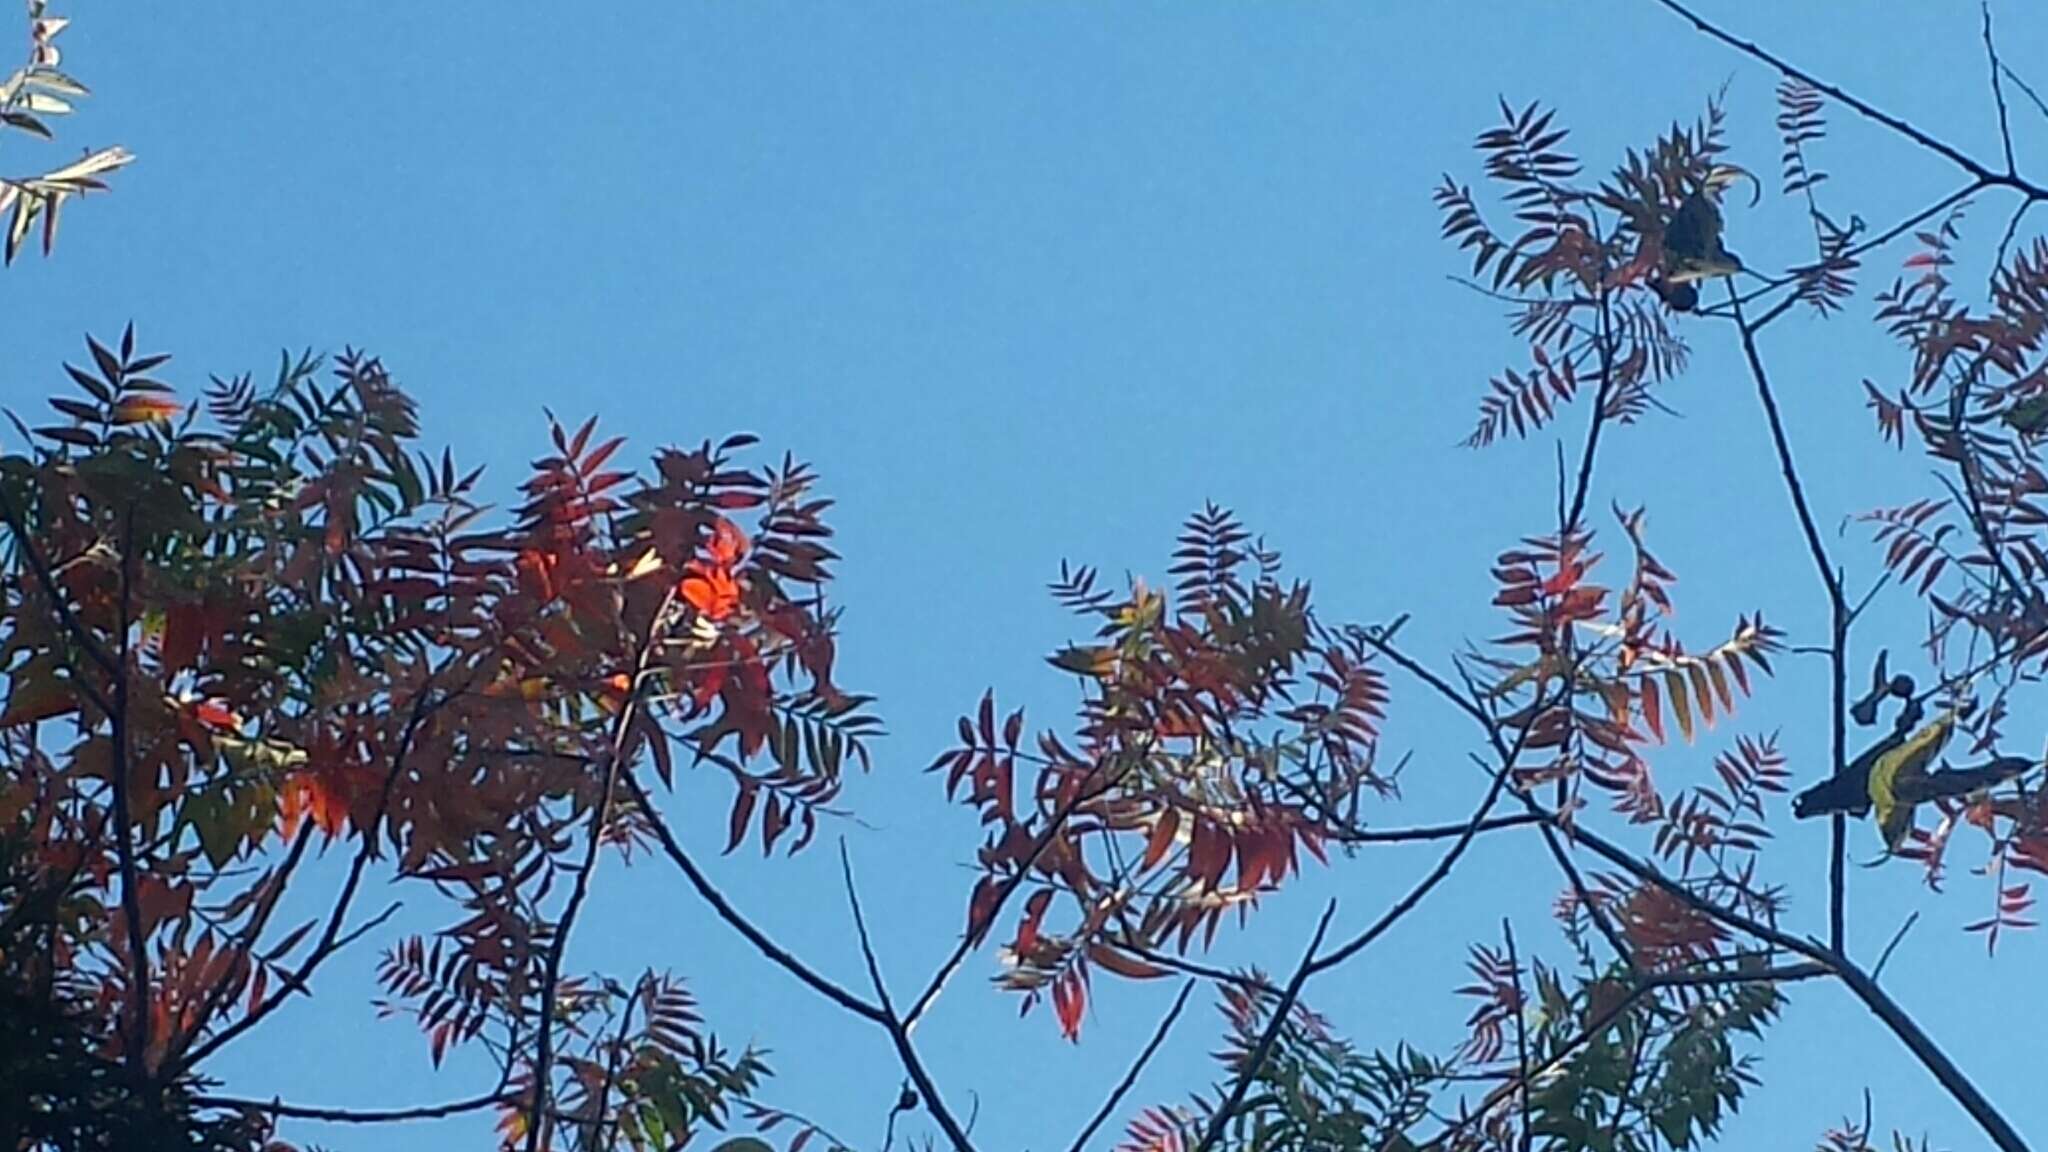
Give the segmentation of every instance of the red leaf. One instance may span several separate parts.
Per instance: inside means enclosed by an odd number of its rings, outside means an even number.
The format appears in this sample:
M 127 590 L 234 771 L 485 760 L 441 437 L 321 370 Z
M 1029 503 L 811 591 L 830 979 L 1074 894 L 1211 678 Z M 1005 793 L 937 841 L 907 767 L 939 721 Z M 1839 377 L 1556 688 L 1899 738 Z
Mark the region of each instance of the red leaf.
M 1053 1003 L 1061 1031 L 1064 1037 L 1072 1042 L 1078 1042 L 1082 1020 L 1087 1004 L 1087 987 L 1077 969 L 1063 975 L 1053 983 Z
M 723 852 L 730 854 L 744 840 L 758 796 L 758 786 L 750 779 L 742 779 L 729 818 L 729 840 Z
M 775 796 L 771 794 L 765 807 L 763 818 L 763 845 L 764 857 L 772 852 L 776 841 L 788 826 L 788 805 L 779 803 Z
M 1168 807 L 1156 819 L 1149 835 L 1140 871 L 1149 871 L 1163 859 L 1174 842 L 1180 823 L 1179 811 Z
M 1088 947 L 1086 954 L 1091 962 L 1118 975 L 1133 979 L 1153 979 L 1171 975 L 1170 970 L 1130 955 L 1098 941 Z
M 1052 889 L 1042 889 L 1031 896 L 1027 902 L 1013 949 L 1020 955 L 1028 955 L 1034 950 L 1039 938 L 1039 927 L 1043 917 L 1050 905 L 1053 895 Z

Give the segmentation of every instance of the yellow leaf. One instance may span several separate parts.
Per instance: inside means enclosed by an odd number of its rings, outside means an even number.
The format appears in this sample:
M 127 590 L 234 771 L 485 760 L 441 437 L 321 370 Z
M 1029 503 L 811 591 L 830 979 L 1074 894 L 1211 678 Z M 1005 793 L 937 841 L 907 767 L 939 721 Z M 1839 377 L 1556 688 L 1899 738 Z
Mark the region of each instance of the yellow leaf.
M 640 579 L 661 569 L 663 562 L 656 549 L 649 548 L 637 559 L 628 571 L 625 578 L 629 581 Z
M 113 424 L 126 425 L 153 422 L 167 422 L 181 411 L 182 407 L 174 398 L 158 393 L 135 393 L 123 397 L 114 405 L 111 416 Z

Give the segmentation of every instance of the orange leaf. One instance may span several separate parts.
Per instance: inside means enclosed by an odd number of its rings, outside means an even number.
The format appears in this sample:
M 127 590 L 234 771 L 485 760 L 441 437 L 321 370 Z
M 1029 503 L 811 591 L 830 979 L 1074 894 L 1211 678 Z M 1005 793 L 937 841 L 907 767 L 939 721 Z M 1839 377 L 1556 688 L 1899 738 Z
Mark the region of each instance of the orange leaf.
M 693 561 L 688 567 L 688 573 L 679 584 L 679 592 L 683 599 L 700 614 L 713 621 L 721 621 L 732 615 L 739 605 L 739 588 L 730 571 L 722 567 L 712 567 Z

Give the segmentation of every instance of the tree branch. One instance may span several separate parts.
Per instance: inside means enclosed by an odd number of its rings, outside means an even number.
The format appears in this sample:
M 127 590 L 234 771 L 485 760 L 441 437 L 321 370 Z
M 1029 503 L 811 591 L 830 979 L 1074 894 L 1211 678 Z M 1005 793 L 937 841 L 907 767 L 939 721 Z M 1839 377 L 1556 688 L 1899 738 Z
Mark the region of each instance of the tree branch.
M 1272 1017 L 1259 1041 L 1235 1076 L 1231 1089 L 1221 1100 L 1195 1152 L 1211 1152 L 1229 1121 L 1241 1105 L 1249 1086 L 1269 1056 L 1306 981 L 1318 968 L 1317 953 L 1336 909 L 1336 901 L 1327 904 L 1303 958 L 1272 1009 Z
M 553 1025 L 560 971 L 570 933 L 590 890 L 612 804 L 638 710 L 641 687 L 659 649 L 658 636 L 667 625 L 676 594 L 672 587 L 660 602 L 642 635 L 625 699 L 621 701 L 610 736 L 601 791 L 590 818 L 585 849 L 572 889 L 549 945 L 541 988 L 541 1005 L 534 1070 L 534 1094 L 525 1143 L 527 1152 L 539 1152 L 548 1107 L 553 1049 Z
M 1738 38 L 1700 17 L 1678 0 L 1655 0 L 1659 4 L 1692 24 L 1696 30 L 1770 67 L 1785 76 L 1799 80 L 1856 112 L 1948 160 L 1983 184 L 2011 187 L 2038 197 L 2048 196 L 2048 191 L 2015 175 L 1996 173 L 1958 149 L 1937 139 L 1902 119 L 1884 112 L 1838 87 L 1802 70 L 1755 44 Z
M 906 1025 L 896 1014 L 877 960 L 854 882 L 848 850 L 842 837 L 839 844 L 843 878 L 865 964 L 883 1016 L 882 1022 L 906 1071 L 918 1088 L 927 1110 L 945 1134 L 956 1152 L 975 1152 L 966 1131 L 951 1114 L 939 1094 L 938 1088 L 917 1054 Z
M 883 1023 L 887 1018 L 882 1009 L 870 1003 L 823 976 L 775 942 L 746 918 L 714 885 L 679 842 L 652 802 L 652 798 L 629 768 L 621 773 L 621 782 L 649 822 L 665 854 L 683 873 L 693 889 L 727 925 L 734 929 L 764 957 L 840 1007 L 872 1022 Z
M 203 1095 L 194 1097 L 194 1103 L 202 1107 L 254 1112 L 281 1118 L 305 1119 L 333 1123 L 352 1123 L 371 1124 L 436 1119 L 472 1112 L 514 1100 L 516 1095 L 506 1092 L 502 1085 L 489 1093 L 445 1104 L 387 1109 L 361 1109 L 287 1104 L 278 1100 L 264 1101 L 223 1096 Z
M 1326 956 L 1308 961 L 1313 971 L 1322 971 L 1342 964 L 1370 944 L 1416 907 L 1427 894 L 1446 877 L 1477 835 L 1479 829 L 1505 790 L 1527 731 L 1518 735 L 1512 747 L 1505 750 L 1491 784 L 1464 830 L 1428 874 L 1363 932 Z
M 1993 38 L 1992 19 L 1989 3 L 1985 0 L 1981 5 L 1983 40 L 1989 62 L 1990 81 L 1998 116 L 1998 123 L 2006 174 L 2014 177 L 2017 173 L 2013 143 L 2010 131 L 2008 106 L 2003 92 L 2001 76 L 2002 69 Z
M 1830 560 L 1806 496 L 1780 412 L 1756 343 L 1755 331 L 1747 322 L 1730 286 L 1731 307 L 1746 360 L 1754 380 L 1786 486 L 1809 551 L 1827 595 L 1830 625 L 1829 657 L 1831 686 L 1830 712 L 1831 772 L 1839 772 L 1847 762 L 1847 648 L 1851 615 L 1839 573 Z M 1829 948 L 1837 953 L 1844 953 L 1846 912 L 1846 819 L 1837 812 L 1830 819 L 1829 893 Z
M 314 823 L 309 820 L 303 823 L 283 862 L 266 882 L 269 886 L 237 941 L 230 946 L 240 953 L 243 963 L 254 965 L 261 962 L 254 958 L 254 949 L 277 906 L 314 832 Z M 175 1034 L 167 1050 L 167 1059 L 176 1060 L 184 1049 L 225 1007 L 230 981 L 225 977 L 208 990 L 199 1012 L 190 1028 L 181 1035 Z
M 1820 964 L 1800 964 L 1752 971 L 1684 971 L 1646 974 L 1635 981 L 1624 995 L 1588 1023 L 1580 1032 L 1563 1043 L 1551 1057 L 1522 1077 L 1513 1077 L 1488 1092 L 1477 1108 L 1420 1147 L 1425 1150 L 1440 1148 L 1487 1113 L 1509 1095 L 1563 1065 L 1576 1051 L 1604 1033 L 1644 997 L 1662 989 L 1676 987 L 1706 987 L 1745 983 L 1783 983 L 1827 976 L 1830 970 Z
M 1514 1022 L 1517 1059 L 1517 1078 L 1521 1125 L 1518 1145 L 1522 1152 L 1529 1152 L 1533 1142 L 1533 1133 L 1531 1129 L 1531 1100 L 1527 1089 L 1529 1082 L 1529 1059 L 1525 1021 L 1526 1005 L 1518 954 L 1510 920 L 1504 917 L 1502 922 L 1508 965 L 1514 982 L 1515 1000 Z
M 1146 1065 L 1162 1045 L 1182 1011 L 1196 983 L 1193 979 L 1184 982 L 1170 1009 L 1157 1026 L 1152 1036 L 1099 1109 L 1070 1145 L 1070 1152 L 1085 1152 L 1086 1144 L 1100 1127 L 1112 1114 L 1139 1077 Z
M 199 1044 L 173 1065 L 178 1071 L 193 1067 L 268 1016 L 294 991 L 304 991 L 309 978 L 323 961 L 342 946 L 342 926 L 370 859 L 376 854 L 378 829 L 387 812 L 390 799 L 422 725 L 449 697 L 435 698 L 433 689 L 440 672 L 449 666 L 446 662 L 428 677 L 416 695 L 382 785 L 370 823 L 359 830 L 363 839 L 320 937 L 311 952 L 271 995 L 249 1012 Z
M 1346 844 L 1430 842 L 1461 837 L 1470 829 L 1480 833 L 1533 824 L 1544 825 L 1543 817 L 1526 813 L 1487 817 L 1475 827 L 1468 821 L 1382 830 L 1333 822 L 1329 839 Z
M 1091 789 L 1087 787 L 1103 769 L 1099 762 L 1083 780 L 1082 785 L 1068 801 L 1055 810 L 1044 829 L 1035 840 L 1028 855 L 1015 872 L 1000 885 L 982 924 L 971 925 L 902 1018 L 904 1029 L 913 1030 L 966 958 L 985 937 L 1002 909 L 1021 886 L 1028 881 L 1037 862 L 1058 835 L 1073 812 L 1083 804 L 1098 798 L 1115 784 L 1116 780 L 1105 780 L 1100 787 Z

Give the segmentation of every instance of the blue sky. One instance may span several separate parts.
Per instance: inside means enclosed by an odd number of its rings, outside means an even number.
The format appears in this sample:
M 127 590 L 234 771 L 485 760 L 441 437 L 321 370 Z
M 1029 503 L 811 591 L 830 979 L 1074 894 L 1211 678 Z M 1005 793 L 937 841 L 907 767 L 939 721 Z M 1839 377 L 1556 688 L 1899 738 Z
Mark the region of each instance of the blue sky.
M 1429 193 L 1444 172 L 1479 183 L 1471 137 L 1496 119 L 1496 97 L 1551 103 L 1596 171 L 1730 86 L 1732 157 L 1766 176 L 1764 204 L 1730 211 L 1730 245 L 1761 266 L 1808 258 L 1801 209 L 1776 193 L 1772 77 L 1650 5 L 1083 3 L 285 5 L 231 2 L 135 9 L 80 0 L 65 64 L 96 89 L 62 145 L 122 143 L 140 156 L 112 193 L 71 209 L 56 259 L 13 267 L 1 404 L 27 409 L 60 384 L 59 362 L 130 320 L 188 390 L 212 373 L 269 372 L 280 347 L 368 347 L 419 397 L 428 431 L 508 491 L 544 441 L 543 409 L 600 416 L 642 452 L 745 429 L 815 462 L 839 502 L 845 678 L 879 696 L 892 736 L 847 797 L 878 830 L 848 832 L 887 970 L 898 987 L 920 985 L 960 927 L 978 828 L 922 771 L 984 686 L 1059 725 L 1074 696 L 1040 657 L 1075 631 L 1041 593 L 1062 558 L 1161 576 L 1179 519 L 1210 499 L 1234 508 L 1314 583 L 1326 616 L 1364 622 L 1413 613 L 1403 638 L 1431 659 L 1496 633 L 1485 561 L 1552 520 L 1552 440 L 1462 450 L 1485 379 L 1525 356 L 1488 303 L 1445 279 L 1465 262 L 1441 243 Z M 1605 445 L 1592 506 L 1647 504 L 1658 555 L 1681 574 L 1681 619 L 1705 642 L 1753 609 L 1809 641 L 1825 619 L 1730 332 L 1694 322 L 1695 370 L 1662 395 L 1680 413 L 1621 430 Z M 755 962 L 662 866 L 609 862 L 571 952 L 571 967 L 667 965 L 689 975 L 722 1039 L 765 1042 L 779 1075 L 765 1095 L 873 1148 L 899 1077 L 883 1038 Z M 1869 959 L 1911 911 L 1922 913 L 1886 981 L 2022 1130 L 2048 1131 L 2033 1054 L 2009 1022 L 2045 1008 L 2023 979 L 2048 956 L 2039 937 L 2009 938 L 1994 961 L 1956 927 L 1983 914 L 1990 894 L 1962 858 L 1948 896 L 1930 896 L 1905 864 L 1852 876 L 1851 948 Z M 984 985 L 981 955 L 918 1035 L 927 1060 L 987 1148 L 1063 1148 L 1152 1027 L 1173 989 L 1105 985 L 1079 1049 Z M 1989 160 L 1997 143 L 1974 4 L 1771 6 L 1720 1 L 1711 15 Z M 1879 257 L 1848 320 L 1786 319 L 1764 341 L 1814 502 L 1854 588 L 1868 586 L 1878 557 L 1845 515 L 1935 490 L 1922 458 L 1878 445 L 1858 381 L 1897 379 L 1904 362 L 1868 324 L 1868 292 L 1901 250 Z M 1431 907 L 1307 995 L 1364 1044 L 1454 1038 L 1465 944 L 1496 938 L 1502 914 L 1563 960 L 1541 925 L 1557 879 L 1536 838 L 1483 840 Z M 316 1000 L 296 1005 L 217 1064 L 232 1091 L 337 1107 L 431 1103 L 487 1088 L 489 1069 L 460 1057 L 436 1075 L 409 1024 L 375 1020 L 365 1004 L 376 953 L 369 940 L 322 971 Z M 1875 1092 L 1880 1118 L 1965 1149 L 1981 1138 L 1882 1028 L 1836 988 L 1804 986 L 1765 1052 L 1765 1084 L 1727 1133 L 1730 1145 L 1798 1145 Z M 1311 876 L 1215 947 L 1219 961 L 1291 964 L 1325 898 L 1355 931 L 1430 865 L 1428 848 L 1379 850 Z M 795 861 L 714 859 L 717 879 L 764 924 L 826 971 L 860 982 L 830 844 Z M 1889 223 L 1961 182 L 1944 164 L 1831 108 L 1829 206 Z M 1471 731 L 1409 683 L 1397 681 L 1387 747 L 1416 753 L 1406 804 L 1375 815 L 1387 824 L 1450 819 L 1472 803 Z M 1779 727 L 1801 780 L 1825 771 L 1825 679 L 1817 661 L 1788 657 L 1738 730 Z M 1202 997 L 1131 1102 L 1169 1101 L 1210 1080 L 1217 1018 Z M 1784 820 L 1767 862 L 1795 893 L 1795 924 L 1818 933 L 1824 831 Z M 487 1119 L 393 1129 L 291 1129 L 343 1150 L 484 1146 Z M 724 787 L 689 777 L 671 807 L 708 856 L 721 841 Z M 2004 55 L 2025 70 L 2048 50 L 2048 21 L 2010 1 L 1997 7 Z M 1880 601 L 1857 661 L 1918 637 L 1918 610 L 1898 595 Z M 1979 277 L 2009 203 L 1987 195 L 1965 222 Z M 1667 786 L 1701 778 L 1716 740 L 1658 764 Z M 2048 125 L 2016 106 L 2020 155 L 2048 159 Z M 412 931 L 440 915 L 409 890 Z

